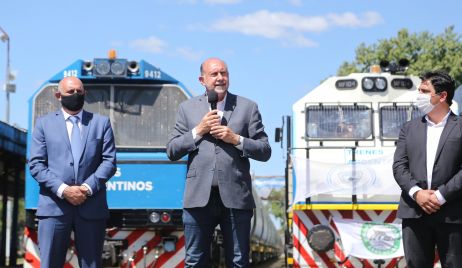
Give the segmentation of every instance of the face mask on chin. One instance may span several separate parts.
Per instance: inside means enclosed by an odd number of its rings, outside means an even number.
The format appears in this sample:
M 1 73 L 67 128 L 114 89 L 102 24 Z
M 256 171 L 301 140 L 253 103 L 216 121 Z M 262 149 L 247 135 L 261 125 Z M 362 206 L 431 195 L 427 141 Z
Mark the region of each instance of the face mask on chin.
M 427 94 L 419 93 L 416 98 L 415 103 L 415 104 L 422 113 L 427 114 L 431 112 L 434 108 L 437 105 L 433 105 L 431 102 L 431 98 L 432 96 Z
M 74 94 L 67 96 L 62 96 L 61 94 L 61 103 L 63 107 L 71 111 L 77 111 L 81 110 L 84 104 L 84 102 L 85 96 L 77 93 L 74 93 Z

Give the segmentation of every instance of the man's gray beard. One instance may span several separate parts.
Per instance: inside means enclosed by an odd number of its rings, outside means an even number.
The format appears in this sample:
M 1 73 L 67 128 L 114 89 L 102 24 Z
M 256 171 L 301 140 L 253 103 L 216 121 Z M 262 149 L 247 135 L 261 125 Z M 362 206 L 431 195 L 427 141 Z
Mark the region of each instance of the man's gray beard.
M 216 86 L 214 89 L 215 92 L 223 94 L 227 92 L 227 88 L 226 90 L 223 86 Z

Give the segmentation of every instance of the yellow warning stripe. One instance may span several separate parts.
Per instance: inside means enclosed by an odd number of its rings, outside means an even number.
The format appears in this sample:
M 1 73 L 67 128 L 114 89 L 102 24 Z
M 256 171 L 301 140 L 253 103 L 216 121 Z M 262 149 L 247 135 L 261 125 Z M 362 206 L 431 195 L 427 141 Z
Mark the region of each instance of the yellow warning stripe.
M 294 205 L 293 210 L 397 210 L 398 208 L 398 204 L 298 204 Z

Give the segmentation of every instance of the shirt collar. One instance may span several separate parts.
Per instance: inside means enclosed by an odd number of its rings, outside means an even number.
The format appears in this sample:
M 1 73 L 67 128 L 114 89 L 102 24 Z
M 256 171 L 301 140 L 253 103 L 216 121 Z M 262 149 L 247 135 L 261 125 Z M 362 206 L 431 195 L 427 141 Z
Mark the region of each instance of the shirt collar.
M 440 123 L 436 124 L 429 119 L 428 115 L 425 115 L 425 119 L 426 119 L 428 125 L 433 127 L 444 126 L 447 122 L 449 116 L 451 112 L 451 110 L 449 110 L 449 112 L 447 114 Z
M 71 115 L 67 113 L 63 108 L 62 110 L 64 117 L 64 119 L 67 120 L 70 118 L 68 117 L 74 116 L 78 117 L 80 122 L 82 121 L 82 120 L 83 109 L 78 113 L 74 115 Z
M 217 104 L 221 104 L 226 103 L 226 100 L 228 92 L 226 90 L 226 93 L 222 101 L 218 101 Z M 208 93 L 206 89 L 205 96 L 209 96 L 206 94 Z
M 227 91 L 222 101 L 217 102 L 217 104 L 222 104 L 226 103 L 227 93 Z

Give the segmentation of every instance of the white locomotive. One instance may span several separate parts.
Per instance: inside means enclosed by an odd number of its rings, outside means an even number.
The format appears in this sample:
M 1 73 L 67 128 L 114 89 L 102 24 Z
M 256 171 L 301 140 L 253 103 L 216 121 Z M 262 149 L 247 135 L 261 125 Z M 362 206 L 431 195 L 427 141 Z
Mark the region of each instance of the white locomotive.
M 403 74 L 407 67 L 407 61 L 400 61 L 400 64 L 381 63 L 381 68 L 374 65 L 369 73 L 353 73 L 347 76 L 334 76 L 327 79 L 293 104 L 293 116 L 285 118 L 287 137 L 287 184 L 288 222 L 286 239 L 288 244 L 287 263 L 296 267 L 385 267 L 401 267 L 405 265 L 402 255 L 401 235 L 399 225 L 401 221 L 396 216 L 400 190 L 393 177 L 392 168 L 393 155 L 401 126 L 407 121 L 422 115 L 413 104 L 420 81 L 419 77 Z M 362 243 L 364 254 L 359 254 L 355 247 Z M 278 129 L 276 137 L 281 138 L 282 129 Z M 457 102 L 450 108 L 457 113 Z M 355 230 L 359 230 L 358 238 L 354 238 Z

